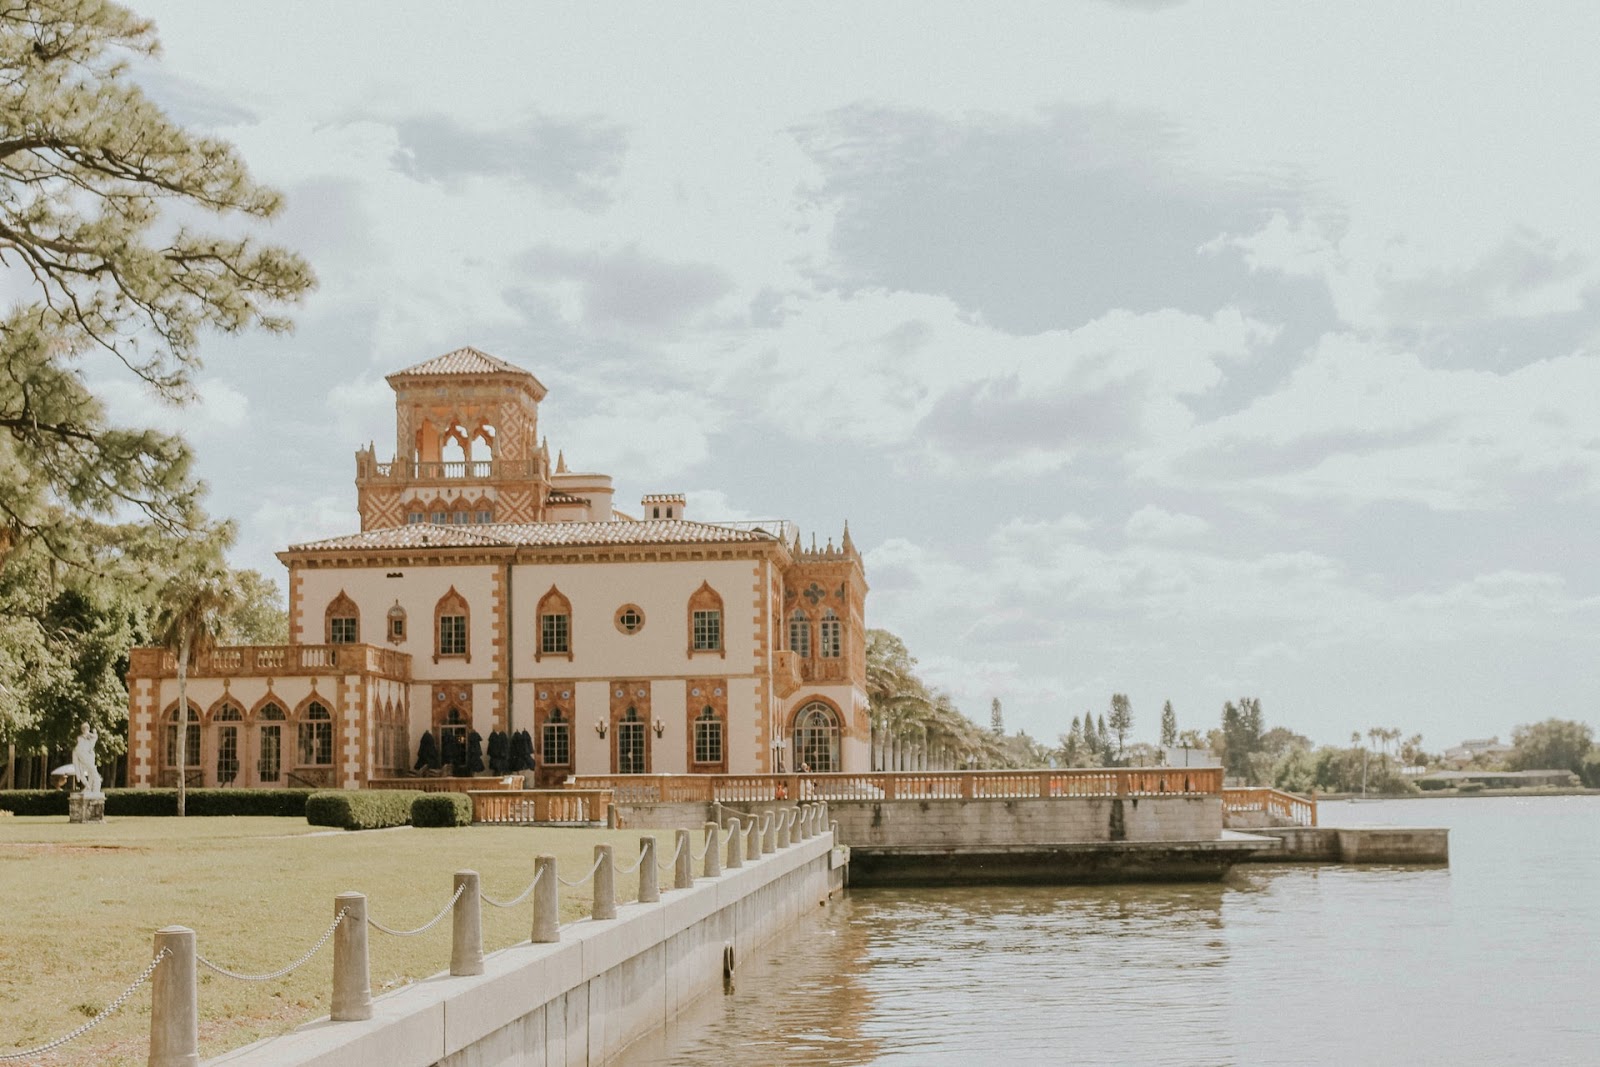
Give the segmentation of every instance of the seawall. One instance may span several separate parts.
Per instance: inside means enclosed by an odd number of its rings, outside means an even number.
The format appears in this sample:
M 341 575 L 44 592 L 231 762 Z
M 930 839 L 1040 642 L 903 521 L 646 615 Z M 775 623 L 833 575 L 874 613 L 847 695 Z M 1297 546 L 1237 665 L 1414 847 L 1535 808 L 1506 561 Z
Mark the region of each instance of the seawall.
M 1283 843 L 1279 849 L 1255 853 L 1241 858 L 1258 862 L 1322 862 L 1388 864 L 1448 864 L 1448 829 L 1439 828 L 1362 827 L 1356 828 L 1313 827 L 1252 828 L 1247 835 L 1275 839 Z
M 663 890 L 661 902 L 618 904 L 616 920 L 585 920 L 563 926 L 559 943 L 518 945 L 486 956 L 484 974 L 465 978 L 440 974 L 375 999 L 371 1020 L 334 1023 L 325 1018 L 209 1061 L 227 1067 L 341 1067 L 364 1064 L 398 1067 L 472 1067 L 503 1064 L 600 1065 L 632 1042 L 657 1030 L 692 999 L 723 988 L 725 946 L 731 944 L 735 962 L 787 924 L 815 910 L 843 887 L 843 852 L 835 852 L 832 833 L 824 833 L 677 891 Z

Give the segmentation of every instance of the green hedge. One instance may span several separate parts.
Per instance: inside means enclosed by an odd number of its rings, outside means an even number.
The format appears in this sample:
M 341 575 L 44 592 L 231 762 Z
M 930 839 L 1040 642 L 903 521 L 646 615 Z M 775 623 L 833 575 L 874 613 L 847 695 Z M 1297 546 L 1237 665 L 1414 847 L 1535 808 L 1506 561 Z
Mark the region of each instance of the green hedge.
M 412 801 L 429 794 L 411 790 L 350 790 L 346 791 L 322 791 L 311 794 L 305 805 L 305 817 L 310 824 L 337 827 L 349 830 L 379 829 L 410 824 Z
M 274 816 L 303 817 L 310 791 L 297 789 L 191 789 L 187 791 L 185 810 L 188 816 Z M 115 789 L 106 791 L 106 815 L 111 816 L 176 816 L 176 789 Z M 66 815 L 68 811 L 68 792 L 55 790 L 21 790 L 0 792 L 0 808 L 21 815 Z
M 472 802 L 466 794 L 453 793 L 426 793 L 416 798 L 411 805 L 411 825 L 419 827 L 455 827 L 472 825 Z
M 66 816 L 68 812 L 67 792 L 59 789 L 50 790 L 14 790 L 0 791 L 0 808 L 21 816 L 52 815 Z

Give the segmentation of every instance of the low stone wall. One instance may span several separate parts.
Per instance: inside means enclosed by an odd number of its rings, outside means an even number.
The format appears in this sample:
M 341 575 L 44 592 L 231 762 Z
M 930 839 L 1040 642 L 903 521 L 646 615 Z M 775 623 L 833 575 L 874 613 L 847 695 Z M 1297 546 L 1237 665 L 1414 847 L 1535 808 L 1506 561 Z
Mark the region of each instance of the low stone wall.
M 1266 828 L 1251 830 L 1250 835 L 1281 840 L 1282 848 L 1273 851 L 1256 853 L 1248 858 L 1258 862 L 1324 862 L 1390 864 L 1448 864 L 1448 830 L 1440 828 L 1403 828 L 1381 827 L 1353 828 L 1302 828 Z
M 855 849 L 1043 845 L 1083 843 L 1212 841 L 1221 837 L 1223 815 L 1219 796 L 1184 795 L 1117 798 L 1083 797 L 829 801 L 830 817 L 838 823 L 840 840 Z
M 521 945 L 486 956 L 484 974 L 467 977 L 435 976 L 374 1000 L 371 1020 L 333 1023 L 326 1019 L 209 1061 L 226 1067 L 339 1067 L 356 1064 L 408 1067 L 473 1067 L 494 1064 L 601 1064 L 659 1027 L 696 997 L 722 988 L 724 945 L 732 944 L 736 961 L 802 915 L 812 912 L 842 887 L 844 868 L 836 866 L 832 834 L 823 833 L 680 891 L 664 891 L 660 903 L 619 905 L 616 920 L 585 920 L 562 927 L 560 943 Z

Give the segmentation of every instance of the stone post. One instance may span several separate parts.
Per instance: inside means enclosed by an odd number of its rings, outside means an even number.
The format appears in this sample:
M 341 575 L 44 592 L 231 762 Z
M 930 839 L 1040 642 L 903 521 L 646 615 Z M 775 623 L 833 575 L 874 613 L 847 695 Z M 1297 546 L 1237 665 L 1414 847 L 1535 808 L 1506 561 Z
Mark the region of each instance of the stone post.
M 594 849 L 594 854 L 599 862 L 593 873 L 593 895 L 592 918 L 596 920 L 607 920 L 616 918 L 616 907 L 614 883 L 615 875 L 612 846 L 608 844 L 597 844 Z
M 675 836 L 677 844 L 675 851 L 676 858 L 675 867 L 674 888 L 679 889 L 692 888 L 694 883 L 691 831 L 684 829 L 677 829 Z M 714 847 L 707 850 L 708 857 L 715 852 Z
M 810 838 L 811 814 L 811 805 L 797 807 L 795 824 L 797 842 L 802 842 Z
M 640 858 L 638 870 L 638 902 L 643 903 L 658 902 L 660 898 L 658 872 L 656 861 L 656 839 L 652 836 L 640 837 Z
M 763 838 L 762 849 L 763 853 L 768 854 L 775 852 L 778 846 L 777 842 L 778 824 L 781 820 L 781 811 L 775 810 L 766 813 L 763 823 Z
M 560 941 L 559 926 L 559 886 L 556 857 L 545 854 L 537 856 L 535 866 L 537 881 L 533 896 L 533 926 L 530 940 L 534 943 L 551 943 Z
M 335 913 L 346 912 L 334 933 L 333 948 L 333 987 L 330 1017 L 332 1021 L 356 1021 L 370 1019 L 372 1014 L 368 944 L 367 898 L 362 893 L 346 892 L 335 897 Z
M 164 948 L 170 954 L 156 966 L 151 978 L 150 1067 L 199 1067 L 196 943 L 194 930 L 180 926 L 170 926 L 159 929 L 154 936 L 154 953 L 158 955 Z
M 722 872 L 722 863 L 720 847 L 720 825 L 716 822 L 707 822 L 704 827 L 706 838 L 704 861 L 704 876 L 710 878 L 719 877 Z
M 478 872 L 463 869 L 454 874 L 454 887 L 460 891 L 454 905 L 452 919 L 452 941 L 450 974 L 458 976 L 483 974 L 484 962 L 482 944 L 480 886 Z
M 784 850 L 790 846 L 790 838 L 789 821 L 790 809 L 781 809 L 776 813 L 775 842 L 776 850 Z
M 832 836 L 834 845 L 839 844 L 839 825 L 837 820 L 830 821 L 830 832 Z
M 739 819 L 730 817 L 727 850 L 726 867 L 731 870 L 741 867 L 743 862 L 742 851 L 742 845 L 744 837 Z
M 761 832 L 762 819 L 760 814 L 752 815 L 747 835 L 746 850 L 750 860 L 758 859 L 762 855 Z

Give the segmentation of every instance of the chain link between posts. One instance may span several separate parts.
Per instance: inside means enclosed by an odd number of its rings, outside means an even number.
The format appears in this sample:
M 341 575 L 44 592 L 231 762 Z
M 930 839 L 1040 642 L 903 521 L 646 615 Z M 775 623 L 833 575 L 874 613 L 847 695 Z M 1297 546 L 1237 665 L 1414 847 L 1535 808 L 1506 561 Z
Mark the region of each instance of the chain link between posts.
M 466 888 L 466 884 L 464 880 L 451 899 L 435 917 L 420 927 L 406 931 L 392 929 L 380 923 L 369 916 L 368 921 L 369 925 L 383 933 L 399 937 L 407 937 L 416 936 L 428 931 L 449 915 Z
M 258 975 L 248 975 L 237 973 L 217 965 L 196 953 L 197 962 L 213 972 L 225 977 L 246 982 L 265 982 L 285 976 L 297 969 L 311 959 L 333 935 L 348 913 L 349 907 L 340 910 L 331 924 L 319 939 L 303 956 L 279 970 L 270 973 Z
M 614 871 L 619 874 L 631 874 L 637 871 L 642 864 L 644 857 L 644 849 L 641 848 L 640 853 L 631 866 L 625 867 L 621 867 L 614 865 Z
M 485 893 L 480 889 L 480 900 L 493 906 L 504 909 L 514 907 L 526 900 L 537 885 L 544 872 L 542 866 L 536 873 L 533 879 L 524 891 L 515 898 L 506 902 L 497 901 Z
M 560 884 L 572 888 L 576 888 L 584 884 L 590 880 L 598 870 L 606 857 L 603 855 L 597 856 L 593 865 L 587 874 L 574 881 L 569 881 L 557 875 L 557 879 Z
M 91 1019 L 63 1036 L 43 1045 L 31 1049 L 8 1053 L 0 1053 L 0 1062 L 8 1062 L 26 1059 L 47 1053 L 68 1043 L 88 1032 L 118 1010 L 150 977 L 158 966 L 171 952 L 169 948 L 162 948 L 152 959 L 141 974 L 114 1000 Z
M 679 839 L 677 847 L 671 857 L 663 863 L 658 863 L 658 868 L 663 871 L 669 871 L 673 869 L 682 853 L 685 846 L 688 842 L 688 838 L 684 837 Z

